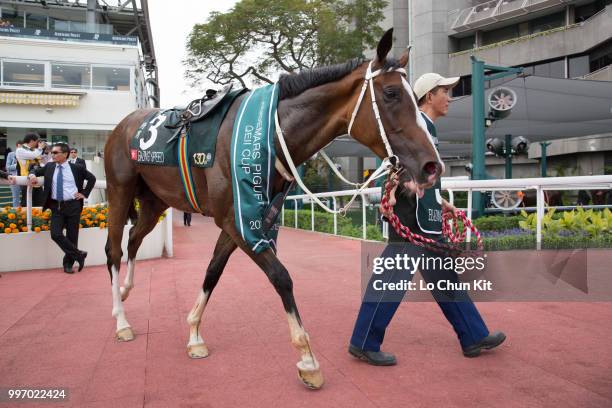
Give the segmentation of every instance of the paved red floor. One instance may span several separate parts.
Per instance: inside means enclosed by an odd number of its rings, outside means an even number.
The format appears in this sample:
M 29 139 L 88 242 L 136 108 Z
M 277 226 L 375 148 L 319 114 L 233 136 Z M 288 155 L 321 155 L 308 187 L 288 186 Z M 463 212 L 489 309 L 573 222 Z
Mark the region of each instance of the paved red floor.
M 388 333 L 384 348 L 396 352 L 400 363 L 394 367 L 372 367 L 353 359 L 345 352 L 360 299 L 359 241 L 285 229 L 280 233 L 280 256 L 292 274 L 298 306 L 327 379 L 323 390 L 309 391 L 297 381 L 295 365 L 299 357 L 289 343 L 288 329 L 280 301 L 262 272 L 242 253 L 235 252 L 205 312 L 202 332 L 211 352 L 209 359 L 191 360 L 186 356 L 187 327 L 185 318 L 197 295 L 218 231 L 209 220 L 195 216 L 192 228 L 175 226 L 175 258 L 140 262 L 136 266 L 136 286 L 126 304 L 127 316 L 138 337 L 131 343 L 115 342 L 108 275 L 104 267 L 91 267 L 71 277 L 57 270 L 5 273 L 0 280 L 0 387 L 69 387 L 70 401 L 64 406 L 85 407 L 353 407 L 608 407 L 612 406 L 612 303 L 482 303 L 478 305 L 490 328 L 502 328 L 510 337 L 500 348 L 475 359 L 462 358 L 455 336 L 434 303 L 402 303 Z M 41 407 L 64 405 L 40 403 Z M 16 407 L 37 406 L 20 403 Z

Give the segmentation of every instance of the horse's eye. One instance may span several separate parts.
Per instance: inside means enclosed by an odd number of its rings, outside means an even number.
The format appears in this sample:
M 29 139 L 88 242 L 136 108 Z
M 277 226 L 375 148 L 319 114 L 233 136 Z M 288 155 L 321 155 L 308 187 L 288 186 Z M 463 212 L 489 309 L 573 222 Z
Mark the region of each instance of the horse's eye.
M 400 91 L 398 88 L 394 87 L 388 87 L 383 89 L 383 93 L 384 99 L 390 101 L 399 99 L 400 95 Z

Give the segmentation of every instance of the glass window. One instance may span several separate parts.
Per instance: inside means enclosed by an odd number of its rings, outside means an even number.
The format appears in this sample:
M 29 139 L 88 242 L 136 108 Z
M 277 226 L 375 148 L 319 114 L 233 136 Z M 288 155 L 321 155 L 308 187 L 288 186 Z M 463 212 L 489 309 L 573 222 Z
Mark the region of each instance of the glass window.
M 591 3 L 581 6 L 575 8 L 575 23 L 579 23 L 585 21 L 597 13 L 604 9 L 607 5 L 612 4 L 612 0 L 598 0 Z
M 457 44 L 458 48 L 457 51 L 461 51 L 468 50 L 475 48 L 475 37 L 474 35 L 458 39 Z
M 589 74 L 589 57 L 586 55 L 582 56 L 574 57 L 569 58 L 569 77 L 572 78 L 580 77 Z
M 44 87 L 44 64 L 40 63 L 20 62 L 11 62 L 3 61 L 3 86 L 27 86 Z
M 83 89 L 90 88 L 91 70 L 89 66 L 83 65 L 52 64 L 52 87 L 57 88 L 79 88 Z
M 548 63 L 540 63 L 542 64 L 538 64 L 534 65 L 534 75 L 539 76 L 545 77 L 549 77 L 550 75 L 550 67 Z
M 471 76 L 463 76 L 465 77 L 461 77 L 457 85 L 453 88 L 452 93 L 452 97 L 457 97 L 471 94 Z
M 3 7 L 1 10 L 2 14 L 0 24 L 3 27 L 16 27 L 20 28 L 24 27 L 24 14 L 25 13 Z
M 612 64 L 612 41 L 608 41 L 608 42 L 594 49 L 590 53 L 590 72 L 593 72 Z
M 130 68 L 108 67 L 99 67 L 93 66 L 93 89 L 106 90 L 111 90 L 130 91 Z
M 565 78 L 565 61 L 566 60 L 563 59 L 559 60 L 553 61 L 549 63 L 549 69 L 550 71 L 549 76 L 553 78 Z
M 529 21 L 529 30 L 530 34 L 533 34 L 550 30 L 554 28 L 561 27 L 565 25 L 565 11 L 545 16 Z
M 519 37 L 518 25 L 511 25 L 511 26 L 500 28 L 492 31 L 484 32 L 482 39 L 483 45 L 487 45 Z
M 70 31 L 70 21 L 54 18 L 49 17 L 49 29 L 53 31 Z
M 29 13 L 26 14 L 26 19 L 25 23 L 27 28 L 40 29 L 47 30 L 47 16 L 43 15 L 40 15 Z

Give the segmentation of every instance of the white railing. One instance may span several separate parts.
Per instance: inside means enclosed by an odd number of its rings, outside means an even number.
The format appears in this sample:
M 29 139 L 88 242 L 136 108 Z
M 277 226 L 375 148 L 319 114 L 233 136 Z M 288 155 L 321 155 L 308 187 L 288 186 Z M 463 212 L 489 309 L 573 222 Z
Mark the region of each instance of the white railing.
M 461 191 L 468 192 L 466 214 L 468 218 L 472 219 L 472 210 L 473 192 L 479 192 L 511 190 L 517 191 L 536 190 L 536 218 L 537 222 L 536 233 L 537 250 L 541 248 L 542 232 L 542 222 L 545 207 L 544 190 L 589 190 L 612 189 L 612 175 L 594 176 L 558 177 L 512 179 L 478 180 L 469 180 L 465 178 L 442 178 L 442 189 L 449 191 L 449 203 L 454 204 L 454 192 Z M 369 196 L 380 197 L 381 188 L 377 187 L 365 189 L 359 194 L 361 198 L 362 222 L 362 238 L 366 239 L 367 224 L 366 219 L 366 208 Z M 343 190 L 339 191 L 316 193 L 317 198 L 330 198 L 333 203 L 333 209 L 337 208 L 337 197 L 351 196 L 359 190 Z M 306 194 L 289 196 L 285 199 L 293 202 L 293 207 L 297 211 L 299 200 L 303 201 L 309 198 Z M 311 215 L 311 230 L 314 231 L 314 202 L 310 201 Z M 334 235 L 337 235 L 337 214 L 334 214 Z M 298 228 L 298 212 L 295 211 L 294 227 Z M 471 232 L 468 228 L 466 239 L 469 243 L 471 239 Z M 282 223 L 284 226 L 284 206 L 282 212 Z M 388 227 L 384 226 L 383 231 Z
M 32 191 L 33 187 L 27 176 L 16 176 L 16 185 L 23 185 L 27 186 L 26 193 L 26 201 L 27 227 L 28 231 L 32 231 Z M 165 240 L 164 249 L 168 257 L 173 257 L 173 245 L 172 222 L 172 209 L 167 209 L 166 214 L 167 221 L 166 223 Z M 101 189 L 105 190 L 107 187 L 106 180 L 97 180 L 93 189 Z M 44 177 L 38 177 L 38 184 L 36 185 L 42 186 L 44 182 Z

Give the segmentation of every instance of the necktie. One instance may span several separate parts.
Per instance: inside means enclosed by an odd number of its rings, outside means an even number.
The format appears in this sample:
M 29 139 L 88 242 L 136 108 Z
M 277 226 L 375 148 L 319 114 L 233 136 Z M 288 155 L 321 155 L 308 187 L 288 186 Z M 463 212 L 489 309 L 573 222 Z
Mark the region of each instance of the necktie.
M 56 181 L 57 191 L 56 193 L 57 201 L 63 201 L 63 166 L 59 165 L 58 168 L 57 183 Z

